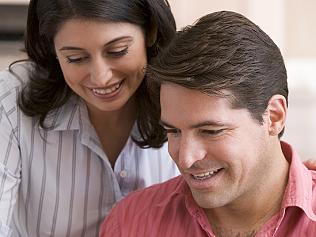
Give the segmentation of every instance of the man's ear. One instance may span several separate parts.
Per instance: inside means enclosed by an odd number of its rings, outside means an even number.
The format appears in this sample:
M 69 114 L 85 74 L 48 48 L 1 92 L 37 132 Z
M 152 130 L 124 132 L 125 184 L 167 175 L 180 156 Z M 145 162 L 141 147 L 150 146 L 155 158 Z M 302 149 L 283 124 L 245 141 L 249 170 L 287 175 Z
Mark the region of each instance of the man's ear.
M 285 123 L 287 112 L 287 104 L 286 99 L 284 96 L 280 95 L 274 95 L 270 98 L 267 109 L 269 122 L 269 134 L 272 136 L 277 136 L 283 129 L 285 125 Z

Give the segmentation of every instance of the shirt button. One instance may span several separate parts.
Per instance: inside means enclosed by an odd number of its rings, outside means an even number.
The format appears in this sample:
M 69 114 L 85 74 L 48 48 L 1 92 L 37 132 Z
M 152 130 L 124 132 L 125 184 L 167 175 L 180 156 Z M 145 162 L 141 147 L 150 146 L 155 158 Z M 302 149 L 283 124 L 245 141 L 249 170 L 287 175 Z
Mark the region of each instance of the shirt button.
M 122 170 L 121 172 L 120 170 L 120 175 L 123 179 L 124 178 L 127 176 L 127 171 L 126 170 Z

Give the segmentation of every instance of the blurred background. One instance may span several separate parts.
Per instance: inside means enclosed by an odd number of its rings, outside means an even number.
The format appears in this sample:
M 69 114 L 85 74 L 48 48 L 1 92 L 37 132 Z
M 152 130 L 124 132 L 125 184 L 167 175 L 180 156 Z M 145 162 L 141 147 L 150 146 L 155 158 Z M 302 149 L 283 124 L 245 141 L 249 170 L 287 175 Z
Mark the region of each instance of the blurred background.
M 264 0 L 169 0 L 171 7 L 176 19 L 178 29 L 192 23 L 200 17 L 208 13 L 221 10 L 229 10 L 238 12 L 246 16 L 262 28 L 275 42 L 279 47 L 284 57 L 288 73 L 288 80 L 290 93 L 289 100 L 289 109 L 285 133 L 282 139 L 289 142 L 297 149 L 303 160 L 308 159 L 316 159 L 316 81 L 315 77 L 316 61 L 316 27 L 314 26 L 316 22 L 316 0 Z M 22 38 L 26 23 L 27 9 L 29 0 L 0 0 L 0 69 L 6 68 L 10 62 L 26 57 L 21 50 L 23 46 Z

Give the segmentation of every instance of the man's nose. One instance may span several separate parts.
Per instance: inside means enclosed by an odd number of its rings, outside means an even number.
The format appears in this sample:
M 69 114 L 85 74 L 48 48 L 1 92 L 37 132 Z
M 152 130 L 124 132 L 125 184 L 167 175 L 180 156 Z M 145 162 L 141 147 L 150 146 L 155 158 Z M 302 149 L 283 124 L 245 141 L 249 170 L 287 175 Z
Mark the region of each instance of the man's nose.
M 191 138 L 182 137 L 180 142 L 178 156 L 178 166 L 182 169 L 188 169 L 193 166 L 194 163 L 205 158 L 207 153 L 203 144 L 203 143 L 198 140 Z

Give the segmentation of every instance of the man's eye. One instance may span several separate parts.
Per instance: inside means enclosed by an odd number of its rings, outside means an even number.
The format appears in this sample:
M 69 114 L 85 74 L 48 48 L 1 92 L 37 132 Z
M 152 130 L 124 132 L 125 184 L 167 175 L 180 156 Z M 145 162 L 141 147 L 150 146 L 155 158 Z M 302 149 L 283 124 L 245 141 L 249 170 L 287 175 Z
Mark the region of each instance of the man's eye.
M 168 135 L 175 136 L 179 136 L 181 133 L 181 131 L 177 129 L 168 129 L 170 128 L 166 129 L 165 127 L 165 130 Z
M 128 52 L 128 47 L 126 47 L 120 50 L 115 50 L 106 52 L 109 54 L 107 55 L 110 55 L 112 57 L 120 57 L 126 55 Z
M 66 57 L 68 63 L 80 63 L 88 59 L 88 57 Z
M 211 136 L 215 136 L 221 134 L 223 132 L 224 132 L 225 129 L 219 129 L 215 130 L 203 130 L 200 132 L 204 135 Z

